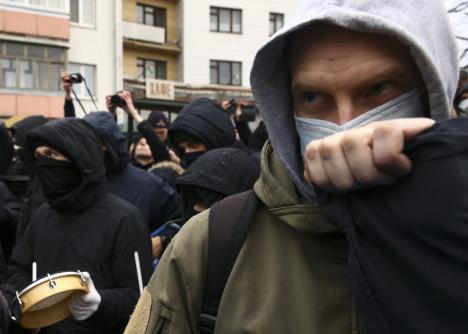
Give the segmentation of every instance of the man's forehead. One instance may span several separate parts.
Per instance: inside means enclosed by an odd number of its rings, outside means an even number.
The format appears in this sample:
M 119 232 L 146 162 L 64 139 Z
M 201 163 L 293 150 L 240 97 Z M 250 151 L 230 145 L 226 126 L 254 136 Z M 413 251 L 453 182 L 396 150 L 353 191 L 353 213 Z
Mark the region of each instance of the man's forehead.
M 410 53 L 408 48 L 393 37 L 374 33 L 365 33 L 351 30 L 328 24 L 320 23 L 314 23 L 299 30 L 293 33 L 290 37 L 288 48 L 290 60 L 315 60 L 327 62 L 332 62 L 338 59 L 342 67 L 351 65 L 346 63 L 347 59 L 354 59 L 359 58 L 365 61 L 371 58 L 388 57 L 402 60 L 406 62 L 411 59 Z M 346 57 L 352 53 L 354 57 Z

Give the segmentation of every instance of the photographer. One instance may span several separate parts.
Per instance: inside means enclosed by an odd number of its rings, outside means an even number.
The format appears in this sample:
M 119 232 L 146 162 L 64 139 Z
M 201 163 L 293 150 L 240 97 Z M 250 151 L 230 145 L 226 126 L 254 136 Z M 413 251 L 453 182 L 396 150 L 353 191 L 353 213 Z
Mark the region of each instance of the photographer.
M 170 161 L 171 157 L 169 152 L 165 145 L 158 136 L 153 129 L 153 127 L 148 120 L 143 119 L 134 106 L 130 91 L 122 91 L 112 96 L 106 96 L 106 105 L 109 111 L 114 114 L 117 107 L 122 108 L 137 124 L 137 128 L 143 137 L 142 140 L 146 141 L 139 146 L 149 146 L 151 153 L 152 159 L 144 159 L 145 163 L 138 163 L 138 161 L 134 161 L 135 164 L 144 169 L 148 169 L 154 164 L 164 161 Z
M 247 108 L 247 104 L 241 102 L 237 103 L 235 99 L 230 100 L 222 101 L 220 106 L 228 112 L 228 113 L 233 115 L 234 122 L 236 130 L 237 139 L 240 140 L 247 146 L 252 132 L 248 124 L 248 120 L 246 120 L 247 113 L 245 113 L 243 108 Z
M 72 88 L 73 84 L 70 78 L 70 74 L 67 72 L 62 72 L 61 77 L 62 86 L 65 92 L 64 114 L 64 117 L 76 117 L 76 115 L 72 97 L 71 96 Z

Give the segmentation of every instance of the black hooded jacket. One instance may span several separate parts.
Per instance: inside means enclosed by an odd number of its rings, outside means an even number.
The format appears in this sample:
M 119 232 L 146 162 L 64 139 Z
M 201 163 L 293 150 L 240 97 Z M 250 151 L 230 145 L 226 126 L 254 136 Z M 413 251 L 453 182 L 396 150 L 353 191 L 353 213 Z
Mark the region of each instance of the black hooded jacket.
M 14 143 L 21 148 L 17 151 L 17 155 L 10 168 L 7 174 L 20 175 L 29 175 L 29 169 L 25 161 L 25 153 L 23 149 L 25 145 L 28 132 L 38 126 L 45 124 L 49 120 L 40 114 L 35 116 L 30 116 L 18 122 L 12 126 L 10 130 L 13 136 Z
M 371 334 L 396 333 L 400 334 L 437 333 L 468 334 L 468 128 L 468 119 L 462 118 L 440 122 L 419 135 L 405 146 L 405 152 L 412 162 L 412 171 L 392 186 L 382 186 L 341 196 L 333 196 L 318 190 L 320 206 L 326 216 L 346 234 L 350 247 L 349 264 L 351 281 L 358 306 Z
M 95 112 L 87 115 L 84 119 L 93 126 L 107 146 L 109 159 L 112 159 L 112 166 L 108 165 L 106 174 L 109 186 L 109 191 L 113 194 L 136 206 L 140 211 L 146 221 L 148 228 L 152 231 L 156 229 L 164 223 L 181 217 L 182 213 L 182 200 L 175 190 L 161 178 L 148 172 L 129 164 L 130 158 L 127 146 L 127 140 L 120 131 L 112 115 L 108 112 Z
M 19 290 L 31 283 L 31 265 L 33 261 L 37 262 L 37 277 L 64 271 L 88 271 L 102 299 L 97 312 L 86 321 L 76 321 L 70 318 L 49 327 L 42 329 L 41 333 L 119 333 L 127 321 L 139 296 L 137 275 L 135 270 L 134 251 L 139 253 L 144 283 L 148 281 L 151 271 L 151 247 L 147 229 L 137 208 L 106 191 L 104 180 L 105 172 L 99 138 L 91 126 L 84 120 L 69 118 L 64 120 L 53 121 L 32 131 L 28 136 L 26 148 L 31 160 L 34 147 L 39 143 L 48 144 L 66 155 L 81 171 L 81 183 L 75 190 L 53 201 L 46 202 L 35 211 L 25 233 L 16 246 L 10 262 L 9 282 Z
M 196 201 L 201 201 L 208 207 L 225 197 L 251 189 L 254 183 L 259 176 L 259 168 L 258 164 L 246 151 L 234 148 L 219 148 L 207 152 L 199 158 L 175 181 L 180 188 L 186 207 L 185 219 L 194 214 L 192 208 Z
M 186 133 L 205 144 L 208 150 L 223 147 L 235 145 L 235 129 L 229 115 L 217 104 L 212 100 L 205 98 L 201 98 L 184 107 L 169 129 L 169 139 L 177 145 L 176 136 L 178 132 Z

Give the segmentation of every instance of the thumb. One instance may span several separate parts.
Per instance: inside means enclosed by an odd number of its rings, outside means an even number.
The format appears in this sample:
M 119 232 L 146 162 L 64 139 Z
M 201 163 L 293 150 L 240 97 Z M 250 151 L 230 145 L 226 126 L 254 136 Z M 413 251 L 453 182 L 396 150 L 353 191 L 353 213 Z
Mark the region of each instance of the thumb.
M 94 284 L 93 280 L 92 280 L 90 275 L 89 272 L 82 272 L 84 278 L 87 284 L 89 291 L 92 292 L 94 290 L 96 290 Z

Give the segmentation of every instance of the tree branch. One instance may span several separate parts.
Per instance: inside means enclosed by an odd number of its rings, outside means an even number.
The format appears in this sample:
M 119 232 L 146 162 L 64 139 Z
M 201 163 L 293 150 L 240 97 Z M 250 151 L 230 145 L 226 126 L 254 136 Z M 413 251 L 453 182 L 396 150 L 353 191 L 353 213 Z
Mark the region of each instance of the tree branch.
M 448 10 L 448 13 L 458 13 L 463 11 L 467 9 L 468 9 L 468 1 L 463 1 L 454 7 Z

